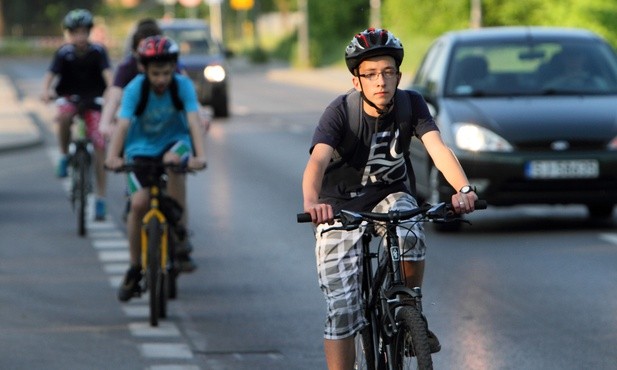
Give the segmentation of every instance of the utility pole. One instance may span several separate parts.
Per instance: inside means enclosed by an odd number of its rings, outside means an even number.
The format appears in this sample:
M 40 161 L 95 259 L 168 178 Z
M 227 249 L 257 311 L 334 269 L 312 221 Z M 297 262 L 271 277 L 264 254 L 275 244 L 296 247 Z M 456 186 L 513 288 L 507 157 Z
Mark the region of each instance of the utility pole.
M 370 27 L 379 28 L 381 28 L 381 0 L 370 0 Z
M 469 0 L 471 1 L 470 12 L 470 28 L 472 28 L 477 29 L 482 27 L 482 11 L 481 0 Z
M 210 21 L 211 31 L 212 37 L 216 40 L 223 42 L 222 12 L 221 7 L 222 0 L 204 0 L 209 6 Z
M 307 67 L 310 65 L 309 60 L 310 55 L 309 44 L 309 30 L 308 13 L 308 9 L 307 0 L 298 0 L 298 8 L 300 15 L 300 22 L 298 32 L 298 59 L 300 67 Z

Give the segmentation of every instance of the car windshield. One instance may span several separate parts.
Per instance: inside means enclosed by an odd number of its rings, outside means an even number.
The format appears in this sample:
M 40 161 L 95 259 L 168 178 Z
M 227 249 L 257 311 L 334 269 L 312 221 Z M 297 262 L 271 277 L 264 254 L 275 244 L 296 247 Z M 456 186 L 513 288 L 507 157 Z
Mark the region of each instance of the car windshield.
M 446 96 L 481 96 L 544 95 L 617 94 L 617 58 L 610 48 L 604 44 L 591 42 L 580 43 L 550 42 L 534 43 L 493 43 L 468 45 L 463 44 L 454 49 L 446 81 Z
M 179 45 L 180 49 L 180 55 L 211 55 L 220 53 L 218 45 L 210 38 L 207 29 L 197 28 L 186 29 L 164 29 L 164 34 L 176 41 Z

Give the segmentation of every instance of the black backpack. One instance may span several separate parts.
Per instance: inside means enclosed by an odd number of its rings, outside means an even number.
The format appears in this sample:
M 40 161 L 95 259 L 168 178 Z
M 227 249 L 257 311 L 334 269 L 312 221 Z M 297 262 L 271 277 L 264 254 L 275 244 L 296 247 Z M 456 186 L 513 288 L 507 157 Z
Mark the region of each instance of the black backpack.
M 354 135 L 345 135 L 342 142 L 335 151 L 335 159 L 342 159 L 355 168 L 359 169 L 365 163 L 359 163 L 357 159 L 354 162 L 354 154 L 359 141 L 359 129 L 361 121 L 362 107 L 362 99 L 359 91 L 352 88 L 345 96 L 345 107 L 347 114 L 349 128 Z M 411 95 L 407 90 L 397 89 L 394 105 L 395 109 L 395 122 L 399 124 L 400 136 L 400 143 L 402 147 L 409 180 L 409 188 L 413 195 L 415 195 L 415 178 L 410 159 L 410 147 L 412 135 L 415 135 L 415 128 L 412 122 L 412 108 Z

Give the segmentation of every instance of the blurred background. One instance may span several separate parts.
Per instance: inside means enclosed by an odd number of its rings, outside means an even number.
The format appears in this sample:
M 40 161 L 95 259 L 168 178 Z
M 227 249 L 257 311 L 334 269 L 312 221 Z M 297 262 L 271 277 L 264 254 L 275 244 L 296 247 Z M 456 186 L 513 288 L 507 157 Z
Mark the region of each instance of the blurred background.
M 403 72 L 413 72 L 432 40 L 445 31 L 464 28 L 512 25 L 554 25 L 587 28 L 603 36 L 613 45 L 617 44 L 617 2 L 600 0 L 522 0 L 518 1 L 496 0 L 441 0 L 425 1 L 403 0 L 353 0 L 339 1 L 317 0 L 92 0 L 86 5 L 81 0 L 26 0 L 16 1 L 0 0 L 0 55 L 40 52 L 47 55 L 62 42 L 61 18 L 72 8 L 85 7 L 97 16 L 97 26 L 92 35 L 94 40 L 105 43 L 113 56 L 121 55 L 125 37 L 136 20 L 143 17 L 161 18 L 166 17 L 203 19 L 211 24 L 213 36 L 221 41 L 237 55 L 244 55 L 254 62 L 262 63 L 273 59 L 286 61 L 296 66 L 317 67 L 342 64 L 342 51 L 353 33 L 370 25 L 384 27 L 395 33 L 404 43 L 406 50 Z

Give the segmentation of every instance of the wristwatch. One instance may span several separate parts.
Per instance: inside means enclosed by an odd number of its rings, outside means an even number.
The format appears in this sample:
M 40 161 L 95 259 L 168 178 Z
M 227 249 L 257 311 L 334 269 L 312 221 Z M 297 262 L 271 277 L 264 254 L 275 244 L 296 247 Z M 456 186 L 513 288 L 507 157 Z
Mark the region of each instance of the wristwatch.
M 464 185 L 459 191 L 461 193 L 465 194 L 469 193 L 473 191 L 475 192 L 476 191 L 475 186 L 468 185 Z

